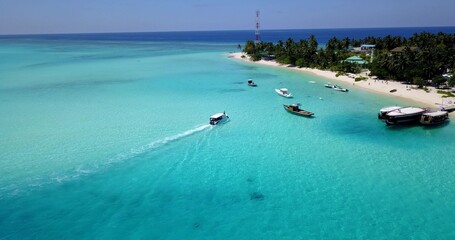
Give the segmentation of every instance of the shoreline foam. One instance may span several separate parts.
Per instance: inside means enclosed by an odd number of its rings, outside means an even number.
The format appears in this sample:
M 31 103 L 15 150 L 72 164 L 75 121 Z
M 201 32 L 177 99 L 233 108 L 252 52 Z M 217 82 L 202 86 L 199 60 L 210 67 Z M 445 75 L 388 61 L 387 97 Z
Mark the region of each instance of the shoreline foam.
M 291 70 L 299 71 L 328 79 L 328 80 L 340 83 L 349 84 L 349 88 L 353 88 L 365 90 L 396 98 L 400 98 L 412 101 L 432 108 L 439 107 L 443 104 L 445 106 L 453 105 L 455 101 L 455 97 L 442 98 L 442 95 L 437 93 L 437 89 L 433 87 L 428 87 L 429 91 L 427 92 L 422 89 L 417 89 L 416 85 L 407 85 L 400 82 L 388 80 L 376 80 L 369 77 L 366 80 L 356 81 L 352 78 L 344 75 L 336 77 L 336 72 L 332 72 L 327 70 L 323 70 L 308 68 L 289 67 L 278 63 L 273 60 L 267 61 L 263 60 L 252 62 L 246 54 L 239 52 L 234 53 L 229 53 L 229 57 L 239 60 L 255 64 L 284 68 Z M 389 90 L 396 89 L 392 94 Z M 247 57 L 242 58 L 242 54 Z

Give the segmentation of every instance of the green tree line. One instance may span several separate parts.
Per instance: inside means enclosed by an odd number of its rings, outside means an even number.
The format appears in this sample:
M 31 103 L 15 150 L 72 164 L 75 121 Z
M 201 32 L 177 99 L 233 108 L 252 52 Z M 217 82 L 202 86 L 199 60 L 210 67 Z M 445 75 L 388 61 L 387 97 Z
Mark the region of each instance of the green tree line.
M 264 57 L 269 57 L 273 55 L 278 63 L 326 70 L 358 73 L 363 68 L 368 68 L 372 74 L 382 79 L 390 79 L 400 81 L 413 82 L 422 86 L 430 79 L 433 85 L 437 85 L 447 81 L 441 76 L 448 71 L 455 71 L 455 34 L 439 33 L 435 34 L 425 32 L 416 34 L 409 38 L 404 38 L 399 36 L 373 37 L 367 37 L 363 39 L 352 39 L 348 38 L 340 39 L 334 37 L 328 40 L 324 47 L 320 47 L 314 35 L 312 35 L 307 39 L 303 39 L 297 42 L 290 38 L 285 41 L 271 42 L 258 42 L 248 41 L 245 45 L 243 50 L 255 61 L 259 60 Z M 363 44 L 371 44 L 376 45 L 373 55 L 373 61 L 365 65 L 361 65 L 345 61 L 350 56 L 358 55 L 367 61 L 372 58 L 364 52 L 356 53 L 351 50 L 355 47 L 359 47 Z M 455 77 L 448 80 L 450 85 L 455 85 Z

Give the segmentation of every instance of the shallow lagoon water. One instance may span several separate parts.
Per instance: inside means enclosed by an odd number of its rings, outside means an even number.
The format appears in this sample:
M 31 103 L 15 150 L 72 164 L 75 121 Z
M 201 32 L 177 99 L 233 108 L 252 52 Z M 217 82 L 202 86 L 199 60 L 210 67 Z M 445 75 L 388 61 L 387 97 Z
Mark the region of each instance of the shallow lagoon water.
M 454 123 L 435 128 L 410 127 L 390 128 L 376 118 L 377 109 L 390 104 L 413 104 L 351 88 L 349 93 L 334 92 L 322 86 L 328 80 L 284 69 L 270 68 L 236 61 L 227 57 L 226 52 L 236 50 L 227 44 L 212 45 L 200 43 L 43 40 L 3 41 L 0 48 L 0 202 L 0 239 L 123 239 L 127 238 L 172 239 L 449 239 L 455 238 L 455 162 Z M 312 119 L 298 117 L 283 111 L 282 104 L 301 102 L 302 107 L 315 113 Z M 208 116 L 223 110 L 230 114 L 231 122 L 215 127 L 208 126 Z M 287 87 L 296 98 L 286 99 L 277 95 L 273 88 Z M 248 77 L 253 79 L 259 86 L 253 89 L 245 84 Z

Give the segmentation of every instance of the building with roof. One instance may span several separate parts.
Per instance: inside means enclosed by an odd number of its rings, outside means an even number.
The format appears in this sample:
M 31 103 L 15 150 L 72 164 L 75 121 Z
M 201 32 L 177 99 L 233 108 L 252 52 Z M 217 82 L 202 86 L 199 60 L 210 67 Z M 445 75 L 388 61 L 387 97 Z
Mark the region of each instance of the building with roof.
M 360 51 L 370 52 L 374 50 L 376 46 L 377 45 L 367 44 L 362 44 L 360 48 L 362 50 Z
M 357 53 L 361 53 L 362 52 L 367 54 L 368 55 L 373 53 L 375 49 L 376 45 L 368 44 L 363 44 L 359 47 L 355 47 L 351 49 L 351 52 Z
M 362 58 L 358 56 L 352 56 L 348 58 L 343 61 L 357 64 L 361 65 L 369 63 Z

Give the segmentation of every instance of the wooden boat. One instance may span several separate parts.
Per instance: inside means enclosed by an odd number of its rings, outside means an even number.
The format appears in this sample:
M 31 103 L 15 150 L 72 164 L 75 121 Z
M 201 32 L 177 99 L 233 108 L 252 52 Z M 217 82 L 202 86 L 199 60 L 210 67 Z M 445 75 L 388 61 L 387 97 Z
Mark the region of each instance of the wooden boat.
M 287 98 L 291 98 L 293 97 L 291 93 L 288 92 L 288 89 L 284 88 L 280 88 L 282 89 L 275 89 L 276 92 L 280 95 Z
M 254 87 L 256 87 L 258 85 L 254 83 L 252 79 L 248 79 L 247 82 L 248 85 Z
M 423 113 L 420 119 L 420 124 L 425 125 L 435 125 L 443 123 L 449 119 L 447 111 L 438 111 L 434 112 L 431 112 Z
M 378 114 L 378 119 L 385 119 L 386 114 L 392 111 L 402 108 L 401 106 L 391 106 L 387 107 L 381 108 Z
M 412 107 L 403 107 L 405 108 L 400 108 L 386 113 L 385 118 L 386 125 L 407 124 L 418 123 L 421 118 L 422 114 L 424 114 L 427 110 L 422 108 Z
M 301 116 L 310 117 L 314 115 L 314 113 L 304 110 L 299 108 L 300 104 L 296 103 L 298 104 L 283 105 L 284 109 L 289 112 L 293 114 Z

